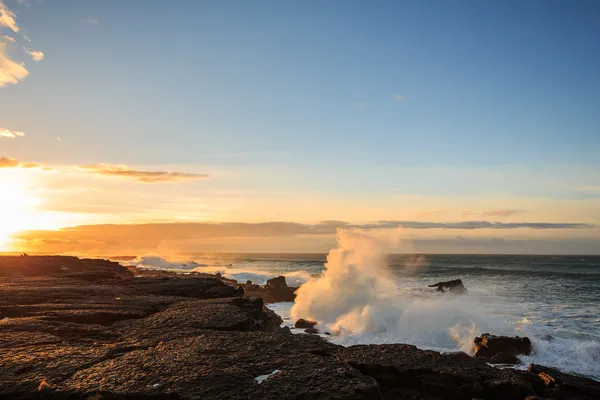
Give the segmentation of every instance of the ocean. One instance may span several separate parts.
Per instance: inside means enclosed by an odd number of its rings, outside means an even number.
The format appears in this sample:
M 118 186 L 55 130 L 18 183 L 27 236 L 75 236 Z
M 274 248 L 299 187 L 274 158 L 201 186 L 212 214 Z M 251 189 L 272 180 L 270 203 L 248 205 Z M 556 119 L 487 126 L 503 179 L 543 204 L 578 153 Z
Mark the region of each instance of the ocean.
M 168 260 L 157 256 L 137 258 L 132 264 L 153 268 L 219 273 L 244 284 L 248 280 L 262 285 L 271 277 L 283 275 L 290 286 L 302 286 L 295 303 L 276 303 L 269 306 L 284 318 L 285 323 L 291 326 L 298 317 L 312 318 L 321 322 L 320 330 L 334 332 L 328 339 L 343 345 L 382 343 L 410 343 L 422 348 L 448 352 L 461 350 L 472 353 L 473 337 L 483 333 L 528 336 L 534 343 L 534 354 L 522 358 L 521 369 L 532 363 L 540 364 L 600 380 L 600 256 L 500 255 L 386 255 L 372 257 L 372 248 L 359 251 L 359 256 L 351 252 L 330 253 L 327 267 L 325 254 L 190 254 L 183 260 Z M 464 295 L 437 292 L 426 285 L 460 278 L 469 292 Z

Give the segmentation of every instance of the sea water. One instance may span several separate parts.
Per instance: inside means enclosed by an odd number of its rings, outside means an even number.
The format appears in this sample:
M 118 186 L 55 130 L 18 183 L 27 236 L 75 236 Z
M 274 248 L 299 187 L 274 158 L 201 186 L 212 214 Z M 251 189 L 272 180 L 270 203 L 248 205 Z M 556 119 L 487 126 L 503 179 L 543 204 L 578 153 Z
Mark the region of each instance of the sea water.
M 243 283 L 249 280 L 256 284 L 263 284 L 272 277 L 283 275 L 290 286 L 300 286 L 309 281 L 320 280 L 317 294 L 303 297 L 311 306 L 303 309 L 316 315 L 303 315 L 308 318 L 321 317 L 321 331 L 338 331 L 328 339 L 343 345 L 379 343 L 410 343 L 424 349 L 472 352 L 473 337 L 485 333 L 528 336 L 533 340 L 534 354 L 522 358 L 522 368 L 533 362 L 600 380 L 600 256 L 504 255 L 386 255 L 383 259 L 385 266 L 364 265 L 366 272 L 357 267 L 358 263 L 380 262 L 366 258 L 337 266 L 350 271 L 338 271 L 335 279 L 344 281 L 334 288 L 335 284 L 323 280 L 327 254 L 189 254 L 185 261 L 167 260 L 160 257 L 143 257 L 133 260 L 132 264 L 153 268 L 216 273 Z M 463 296 L 437 292 L 426 285 L 460 278 L 469 292 Z M 291 327 L 297 317 L 292 311 L 295 303 L 277 303 L 270 305 Z M 390 275 L 378 283 L 376 274 Z

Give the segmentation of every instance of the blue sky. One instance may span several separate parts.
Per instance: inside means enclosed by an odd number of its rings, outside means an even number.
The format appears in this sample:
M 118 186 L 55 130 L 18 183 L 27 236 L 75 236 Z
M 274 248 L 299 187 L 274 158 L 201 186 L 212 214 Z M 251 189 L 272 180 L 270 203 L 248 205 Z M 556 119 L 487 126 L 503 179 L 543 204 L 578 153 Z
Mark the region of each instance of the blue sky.
M 453 1 L 251 1 L 144 1 L 52 0 L 19 2 L 3 0 L 22 28 L 18 34 L 0 25 L 0 33 L 14 36 L 17 43 L 7 43 L 7 56 L 26 65 L 30 76 L 0 88 L 0 128 L 26 132 L 24 137 L 0 142 L 0 156 L 55 165 L 117 164 L 210 173 L 210 182 L 193 183 L 203 198 L 218 191 L 282 191 L 297 196 L 359 200 L 368 209 L 371 195 L 389 203 L 394 195 L 448 198 L 494 199 L 527 203 L 530 211 L 538 201 L 578 202 L 560 206 L 563 211 L 530 217 L 567 216 L 584 201 L 598 200 L 600 184 L 600 3 L 593 1 Z M 600 211 L 588 202 L 579 214 L 587 222 L 600 220 Z M 44 53 L 44 60 L 34 63 L 20 49 L 21 43 Z M 293 214 L 272 216 L 293 221 Z

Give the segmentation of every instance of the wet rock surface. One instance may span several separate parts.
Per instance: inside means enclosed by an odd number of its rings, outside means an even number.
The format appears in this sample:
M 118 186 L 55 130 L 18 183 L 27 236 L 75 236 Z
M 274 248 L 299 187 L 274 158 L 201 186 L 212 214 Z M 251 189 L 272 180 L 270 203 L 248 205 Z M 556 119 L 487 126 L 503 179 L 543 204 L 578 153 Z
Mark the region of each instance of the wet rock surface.
M 402 344 L 343 347 L 330 343 L 316 335 L 294 335 L 281 328 L 281 319 L 265 307 L 262 298 L 243 298 L 240 290 L 215 278 L 195 276 L 187 278 L 153 275 L 134 278 L 113 265 L 100 279 L 91 280 L 85 270 L 78 277 L 61 272 L 29 275 L 20 272 L 11 265 L 0 279 L 0 356 L 0 398 L 13 399 L 379 399 L 484 399 L 567 398 L 600 399 L 600 383 L 539 366 L 531 366 L 529 371 L 500 370 L 464 353 L 442 354 Z M 33 270 L 58 271 L 38 263 Z M 82 264 L 71 259 L 62 262 Z
M 287 285 L 284 275 L 270 279 L 265 285 L 256 285 L 249 282 L 241 286 L 244 290 L 244 295 L 247 297 L 259 297 L 264 299 L 265 303 L 286 302 L 293 302 L 296 296 L 295 292 L 298 288 L 294 287 L 290 287 Z
M 455 280 L 440 282 L 430 285 L 427 286 L 433 288 L 435 287 L 438 292 L 444 293 L 445 289 L 454 294 L 463 294 L 467 293 L 467 289 L 465 288 L 461 279 L 457 279 Z
M 518 364 L 520 361 L 517 355 L 530 355 L 532 351 L 532 345 L 531 340 L 527 337 L 518 337 L 496 336 L 488 333 L 485 333 L 474 339 L 474 356 L 485 360 L 493 364 Z

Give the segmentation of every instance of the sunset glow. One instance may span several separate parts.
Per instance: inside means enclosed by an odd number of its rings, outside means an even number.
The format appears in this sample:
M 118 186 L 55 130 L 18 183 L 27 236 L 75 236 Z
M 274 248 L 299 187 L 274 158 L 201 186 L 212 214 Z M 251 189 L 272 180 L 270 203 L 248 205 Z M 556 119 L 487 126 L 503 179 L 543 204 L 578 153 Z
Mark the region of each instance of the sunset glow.
M 326 252 L 334 245 L 336 229 L 386 230 L 402 227 L 415 252 L 450 253 L 596 253 L 600 251 L 600 146 L 597 86 L 600 68 L 596 7 L 576 9 L 568 20 L 562 5 L 527 4 L 516 15 L 511 5 L 454 7 L 446 3 L 408 5 L 401 2 L 365 8 L 358 3 L 346 4 L 342 15 L 335 4 L 304 3 L 301 12 L 287 2 L 230 7 L 220 2 L 178 2 L 167 7 L 152 1 L 144 2 L 143 13 L 135 2 L 124 2 L 118 14 L 103 2 L 27 2 L 0 0 L 4 10 L 0 25 L 0 238 L 4 250 L 59 253 L 184 252 Z M 531 20 L 538 24 L 532 36 Z

